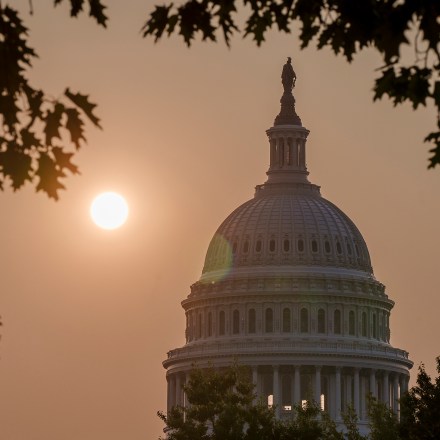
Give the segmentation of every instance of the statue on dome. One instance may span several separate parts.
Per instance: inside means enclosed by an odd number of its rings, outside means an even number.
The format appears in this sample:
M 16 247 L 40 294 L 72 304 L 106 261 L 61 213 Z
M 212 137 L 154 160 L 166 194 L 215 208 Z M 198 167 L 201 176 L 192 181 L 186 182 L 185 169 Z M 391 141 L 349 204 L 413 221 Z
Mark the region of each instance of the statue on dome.
M 291 57 L 288 57 L 286 63 L 283 67 L 281 78 L 282 78 L 282 82 L 284 89 L 285 92 L 291 92 L 295 86 L 296 79 L 296 75 L 291 63 Z

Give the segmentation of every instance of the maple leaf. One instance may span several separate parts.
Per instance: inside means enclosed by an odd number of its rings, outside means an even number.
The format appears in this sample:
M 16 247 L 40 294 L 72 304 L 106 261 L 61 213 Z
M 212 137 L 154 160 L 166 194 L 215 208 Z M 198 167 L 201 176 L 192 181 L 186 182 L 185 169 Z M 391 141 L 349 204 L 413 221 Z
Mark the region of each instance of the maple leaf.
M 69 108 L 64 111 L 67 116 L 67 120 L 65 125 L 66 129 L 70 132 L 71 141 L 75 144 L 77 150 L 81 146 L 80 142 L 85 141 L 84 132 L 83 128 L 84 124 L 80 116 L 80 113 L 74 108 Z
M 46 145 L 52 145 L 52 138 L 59 138 L 60 140 L 60 135 L 59 130 L 61 126 L 61 120 L 64 110 L 64 106 L 60 103 L 56 103 L 53 111 L 47 111 L 45 118 L 43 119 L 46 123 L 44 131 L 46 138 Z
M 22 187 L 26 181 L 32 181 L 31 172 L 32 158 L 28 154 L 14 149 L 10 146 L 6 151 L 0 152 L 0 167 L 4 176 L 10 177 L 11 185 L 14 191 Z
M 82 95 L 79 93 L 72 93 L 69 88 L 66 87 L 65 94 L 76 106 L 82 110 L 93 124 L 97 127 L 102 129 L 99 118 L 93 114 L 96 104 L 91 103 L 88 99 L 88 95 Z
M 74 153 L 65 153 L 61 147 L 55 147 L 51 150 L 55 159 L 56 168 L 60 170 L 67 169 L 73 174 L 80 174 L 77 166 L 71 162 L 71 159 L 74 155 Z
M 29 149 L 34 146 L 36 147 L 40 147 L 41 143 L 40 139 L 36 136 L 34 132 L 27 128 L 23 128 L 20 132 L 20 133 L 22 144 L 23 149 Z
M 58 168 L 56 162 L 49 155 L 45 153 L 41 153 L 38 162 L 38 167 L 35 173 L 35 175 L 40 179 L 36 187 L 36 192 L 42 191 L 46 193 L 49 198 L 53 198 L 54 200 L 58 200 L 58 191 L 65 188 L 59 179 L 65 176 L 64 172 Z
M 106 6 L 99 0 L 88 0 L 89 6 L 89 16 L 95 18 L 96 22 L 106 28 L 106 25 L 108 18 L 104 13 Z M 68 3 L 70 3 L 70 13 L 71 17 L 77 17 L 83 10 L 85 0 L 68 0 Z M 54 5 L 56 6 L 64 2 L 64 0 L 54 0 Z
M 90 8 L 89 15 L 90 16 L 95 18 L 98 24 L 102 25 L 105 29 L 107 27 L 106 24 L 108 18 L 104 13 L 105 8 L 106 10 L 106 6 L 103 5 L 100 0 L 89 0 L 89 4 Z

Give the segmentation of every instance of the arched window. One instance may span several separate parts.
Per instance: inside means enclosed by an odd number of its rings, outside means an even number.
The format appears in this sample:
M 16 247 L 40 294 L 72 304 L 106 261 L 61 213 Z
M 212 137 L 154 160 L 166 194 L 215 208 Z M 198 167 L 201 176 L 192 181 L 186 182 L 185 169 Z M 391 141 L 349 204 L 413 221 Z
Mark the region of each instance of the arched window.
M 297 243 L 298 250 L 299 252 L 303 252 L 304 250 L 304 241 L 301 239 L 299 239 Z
M 325 241 L 324 248 L 325 246 L 325 252 L 328 254 L 330 254 L 331 250 L 330 242 L 329 241 Z
M 225 335 L 225 313 L 224 311 L 220 311 L 219 316 L 219 335 Z
M 234 310 L 233 313 L 233 334 L 237 334 L 239 333 L 240 323 L 240 319 L 239 312 L 238 310 Z
M 338 309 L 334 311 L 334 333 L 337 334 L 341 334 L 341 311 Z
M 318 312 L 318 333 L 325 333 L 325 329 L 326 325 L 325 321 L 325 312 L 323 309 L 319 309 Z
M 270 252 L 274 252 L 276 248 L 276 243 L 274 239 L 271 239 L 269 243 L 269 248 Z
M 283 243 L 283 248 L 284 252 L 289 252 L 290 248 L 290 241 L 287 239 L 285 239 Z
M 201 338 L 202 334 L 202 316 L 200 312 L 197 316 L 197 327 L 196 334 L 197 339 Z
M 376 314 L 373 314 L 373 338 L 377 338 L 377 321 Z
M 306 308 L 302 308 L 300 314 L 300 329 L 302 333 L 306 333 L 309 332 L 309 322 L 308 311 Z
M 271 308 L 267 308 L 265 312 L 265 331 L 269 333 L 273 332 L 273 311 Z
M 355 335 L 355 315 L 354 311 L 350 311 L 349 314 L 349 334 L 351 335 Z
M 318 244 L 316 240 L 312 240 L 311 244 L 312 252 L 314 253 L 318 252 Z
M 259 239 L 256 243 L 255 251 L 258 253 L 260 253 L 262 249 L 262 241 L 260 240 Z
M 367 337 L 367 316 L 366 312 L 362 312 L 362 335 L 363 337 Z
M 208 314 L 207 331 L 208 337 L 211 337 L 212 335 L 212 312 L 209 312 Z
M 290 332 L 291 330 L 291 312 L 289 308 L 284 308 L 283 313 L 283 322 L 282 329 L 283 327 L 283 332 Z
M 256 313 L 255 309 L 250 309 L 248 312 L 248 332 L 251 333 L 255 333 L 256 331 Z

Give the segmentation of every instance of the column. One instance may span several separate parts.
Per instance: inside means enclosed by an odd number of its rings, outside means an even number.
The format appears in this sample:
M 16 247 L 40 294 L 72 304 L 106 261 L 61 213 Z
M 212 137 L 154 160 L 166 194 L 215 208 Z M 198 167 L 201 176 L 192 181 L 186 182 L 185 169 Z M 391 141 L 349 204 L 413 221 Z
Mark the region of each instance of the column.
M 383 374 L 383 402 L 389 407 L 390 400 L 389 387 L 389 373 L 386 371 L 384 371 Z
M 280 401 L 281 401 L 280 397 L 279 376 L 279 366 L 277 365 L 278 366 L 273 366 L 273 403 L 275 407 L 275 414 L 278 419 L 280 416 Z
M 298 166 L 298 146 L 297 142 L 298 142 L 296 138 L 295 137 L 292 141 L 293 145 L 292 146 L 292 163 L 295 168 L 299 167 Z
M 399 395 L 398 391 L 399 383 L 399 379 L 397 374 L 394 374 L 393 379 L 393 399 L 392 403 L 393 407 L 393 411 L 397 416 L 398 412 L 398 407 L 399 401 L 398 403 Z
M 360 402 L 360 383 L 359 372 L 359 368 L 355 368 L 354 371 L 354 408 L 359 419 L 361 419 Z
M 361 374 L 360 379 L 360 420 L 365 420 L 366 418 L 366 403 L 367 389 L 367 385 L 366 383 L 367 377 Z
M 376 377 L 375 375 L 376 373 L 374 369 L 371 369 L 370 372 L 370 393 L 373 398 L 375 398 L 377 397 L 376 388 Z
M 294 375 L 294 405 L 301 404 L 301 389 L 300 372 L 300 368 L 299 366 L 295 366 Z
M 315 366 L 315 396 L 314 398 L 319 407 L 321 406 L 321 366 Z
M 276 160 L 276 145 L 274 139 L 271 139 L 270 142 L 270 166 L 271 168 L 274 167 Z
M 352 376 L 350 373 L 349 375 L 345 375 L 345 386 L 346 384 L 345 401 L 344 408 L 345 410 L 345 405 L 353 405 L 352 392 Z
M 190 406 L 190 404 L 188 400 L 187 393 L 183 393 L 184 395 L 184 406 L 185 408 L 189 408 Z M 189 371 L 185 373 L 185 385 L 188 385 L 190 377 L 190 373 Z
M 172 384 L 171 377 L 168 375 L 166 379 L 167 379 L 167 412 L 169 412 L 172 406 Z
M 181 397 L 182 393 L 182 387 L 181 382 L 180 375 L 178 372 L 175 376 L 176 380 L 175 381 L 175 397 L 176 395 L 175 401 L 175 405 L 178 406 L 182 406 L 182 401 Z
M 335 410 L 336 420 L 340 420 L 341 414 L 341 369 L 340 367 L 336 367 L 335 378 Z

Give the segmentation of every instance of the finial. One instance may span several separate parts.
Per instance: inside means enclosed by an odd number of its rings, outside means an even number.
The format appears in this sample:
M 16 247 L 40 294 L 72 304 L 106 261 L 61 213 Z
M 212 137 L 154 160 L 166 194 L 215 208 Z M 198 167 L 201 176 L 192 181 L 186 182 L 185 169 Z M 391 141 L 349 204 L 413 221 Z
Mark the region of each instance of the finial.
M 288 57 L 286 62 L 283 67 L 281 78 L 284 91 L 283 95 L 280 101 L 281 105 L 281 111 L 275 120 L 274 125 L 302 125 L 301 121 L 295 110 L 295 99 L 292 93 L 297 79 L 296 74 L 292 66 L 292 61 L 291 57 Z

